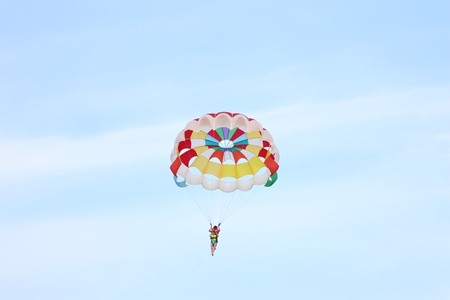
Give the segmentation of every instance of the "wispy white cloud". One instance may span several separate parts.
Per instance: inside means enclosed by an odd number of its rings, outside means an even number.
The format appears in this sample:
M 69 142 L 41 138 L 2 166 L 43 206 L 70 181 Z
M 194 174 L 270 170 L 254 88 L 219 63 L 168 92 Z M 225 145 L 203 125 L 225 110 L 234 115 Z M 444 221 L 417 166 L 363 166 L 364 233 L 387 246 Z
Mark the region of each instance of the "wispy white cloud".
M 92 168 L 108 165 L 114 165 L 146 160 L 157 160 L 166 159 L 171 150 L 175 136 L 188 120 L 177 120 L 177 123 L 172 123 L 140 127 L 109 132 L 100 135 L 82 138 L 58 137 L 47 137 L 28 139 L 12 140 L 0 142 L 0 178 L 15 178 Z M 320 130 L 342 125 L 360 126 L 368 122 L 385 118 L 432 118 L 450 115 L 450 87 L 418 89 L 387 93 L 343 101 L 335 102 L 321 102 L 305 101 L 297 104 L 268 111 L 255 111 L 251 116 L 259 120 L 273 133 L 279 135 L 300 131 Z
M 436 139 L 440 141 L 449 142 L 450 142 L 450 133 L 442 133 L 444 134 L 440 134 L 436 136 Z
M 95 269 L 104 264 L 126 262 L 132 264 L 148 264 L 153 266 L 157 264 L 165 264 L 173 267 L 182 264 L 183 257 L 178 256 L 179 244 L 186 244 L 183 250 L 188 252 L 205 245 L 203 253 L 208 253 L 208 237 L 207 228 L 201 232 L 194 230 L 206 224 L 201 218 L 195 218 L 195 204 L 184 201 L 178 203 L 176 208 L 170 205 L 156 207 L 143 207 L 121 211 L 108 212 L 90 216 L 58 217 L 50 219 L 39 219 L 15 222 L 3 222 L 0 231 L 0 240 L 8 242 L 2 250 L 0 261 L 2 268 L 0 272 L 0 285 L 5 282 L 27 280 L 59 271 L 78 268 L 83 270 L 87 268 Z M 174 233 L 179 231 L 184 228 L 183 233 L 174 238 Z M 191 242 L 202 239 L 206 243 L 199 243 Z M 182 223 L 191 224 L 188 227 L 182 227 Z M 172 257 L 173 260 L 164 260 L 163 257 Z
M 423 208 L 437 204 L 421 196 L 437 194 L 430 189 L 416 192 L 397 185 L 392 191 L 386 183 L 373 183 L 368 179 L 342 181 L 327 185 L 325 190 L 321 185 L 300 188 L 278 189 L 274 194 L 261 193 L 240 210 L 224 225 L 219 257 L 232 258 L 238 268 L 245 268 L 247 260 L 275 256 L 277 261 L 297 266 L 304 263 L 305 255 L 310 255 L 308 259 L 320 261 L 326 255 L 347 259 L 354 253 L 377 260 L 378 264 L 372 264 L 372 260 L 361 259 L 367 264 L 358 268 L 371 271 L 378 270 L 382 273 L 393 266 L 401 266 L 403 262 L 414 263 L 426 250 L 439 255 L 435 260 L 449 262 L 444 255 L 449 250 L 450 244 L 441 242 L 446 232 L 445 228 L 439 227 L 431 215 L 425 215 L 410 205 L 418 205 Z M 121 262 L 131 265 L 158 267 L 159 274 L 165 276 L 174 270 L 184 270 L 187 265 L 192 268 L 192 257 L 208 255 L 207 223 L 198 212 L 193 200 L 188 197 L 182 201 L 157 207 L 141 207 L 124 211 L 106 212 L 100 215 L 65 217 L 14 222 L 4 222 L 0 228 L 0 239 L 9 242 L 3 249 L 0 264 L 5 272 L 0 272 L 0 281 L 31 282 L 39 275 L 54 276 L 69 269 L 84 274 L 86 269 L 95 271 L 109 264 L 114 264 L 121 268 Z M 296 249 L 288 256 L 282 255 L 291 248 Z M 252 230 L 252 239 L 248 235 L 248 230 Z M 418 223 L 417 217 L 425 218 Z M 414 249 L 407 251 L 410 246 Z
M 300 130 L 315 130 L 348 124 L 361 124 L 375 120 L 389 117 L 396 118 L 432 118 L 450 115 L 450 86 L 430 88 L 417 88 L 405 90 L 386 92 L 374 95 L 343 101 L 335 101 L 321 102 L 309 100 L 293 105 L 281 107 L 277 109 L 269 111 L 256 112 L 255 115 L 264 120 L 264 125 L 279 132 L 290 132 Z
M 108 165 L 113 165 L 145 160 L 159 159 L 163 157 L 168 158 L 174 138 L 182 125 L 177 124 L 148 126 L 115 131 L 96 136 L 84 138 L 48 137 L 8 141 L 0 143 L 0 178 L 14 178 L 33 175 L 43 175 L 56 172 L 77 170 Z

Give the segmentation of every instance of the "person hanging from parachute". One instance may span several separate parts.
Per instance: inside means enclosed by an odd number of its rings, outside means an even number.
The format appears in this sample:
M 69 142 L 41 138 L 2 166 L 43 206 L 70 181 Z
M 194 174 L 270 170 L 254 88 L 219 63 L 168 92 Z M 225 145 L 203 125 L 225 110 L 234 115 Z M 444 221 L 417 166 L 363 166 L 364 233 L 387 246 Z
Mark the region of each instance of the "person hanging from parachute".
M 280 155 L 273 138 L 269 131 L 256 120 L 240 113 L 224 112 L 206 114 L 187 123 L 185 127 L 176 137 L 170 158 L 171 162 L 170 168 L 176 185 L 191 192 L 205 192 L 204 197 L 196 197 L 195 199 L 200 209 L 210 223 L 210 230 L 211 253 L 213 256 L 217 246 L 220 226 L 239 205 L 234 206 L 239 198 L 237 194 L 242 195 L 244 199 L 253 187 L 270 187 L 277 181 Z M 213 227 L 212 223 L 219 224 Z
M 210 224 L 210 228 L 209 230 L 210 234 L 210 238 L 211 246 L 210 244 L 211 250 L 211 255 L 214 256 L 214 252 L 215 252 L 217 247 L 219 234 L 220 232 L 220 227 L 221 223 L 218 224 L 213 226 L 211 222 Z

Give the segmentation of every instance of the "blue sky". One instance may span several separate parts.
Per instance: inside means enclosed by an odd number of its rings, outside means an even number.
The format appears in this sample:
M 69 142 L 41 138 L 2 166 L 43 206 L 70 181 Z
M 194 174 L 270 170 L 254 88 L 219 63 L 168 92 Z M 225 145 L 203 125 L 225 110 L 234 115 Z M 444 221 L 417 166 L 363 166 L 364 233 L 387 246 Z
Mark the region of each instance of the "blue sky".
M 0 1 L 0 245 L 0 298 L 9 300 L 36 299 L 326 299 L 450 299 L 450 79 L 450 4 L 446 1 L 307 2 L 299 1 L 124 1 L 79 1 L 72 3 L 45 1 Z M 209 256 L 208 223 L 189 194 L 175 186 L 168 168 L 174 139 L 188 121 L 205 113 L 225 110 L 243 113 L 258 120 L 271 132 L 281 153 L 279 180 L 273 187 L 258 192 L 249 202 L 224 223 L 216 257 Z

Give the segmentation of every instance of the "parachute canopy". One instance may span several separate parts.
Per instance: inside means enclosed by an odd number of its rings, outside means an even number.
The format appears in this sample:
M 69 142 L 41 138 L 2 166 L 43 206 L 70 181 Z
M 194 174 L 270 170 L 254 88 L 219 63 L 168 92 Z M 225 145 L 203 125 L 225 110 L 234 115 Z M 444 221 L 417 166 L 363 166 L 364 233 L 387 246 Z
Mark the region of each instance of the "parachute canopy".
M 176 138 L 171 156 L 171 164 L 170 168 L 174 176 L 175 182 L 179 187 L 185 187 L 189 185 L 201 185 L 208 190 L 220 190 L 224 192 L 232 192 L 236 190 L 246 191 L 251 189 L 254 185 L 260 185 L 271 186 L 277 179 L 279 153 L 271 135 L 259 122 L 240 113 L 220 112 L 206 114 L 189 122 Z

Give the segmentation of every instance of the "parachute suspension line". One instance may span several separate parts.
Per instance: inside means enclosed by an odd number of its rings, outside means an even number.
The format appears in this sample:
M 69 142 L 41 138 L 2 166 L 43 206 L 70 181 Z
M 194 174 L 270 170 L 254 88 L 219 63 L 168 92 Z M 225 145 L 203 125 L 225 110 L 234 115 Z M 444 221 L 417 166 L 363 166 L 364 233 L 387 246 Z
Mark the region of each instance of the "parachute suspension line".
M 222 192 L 217 190 L 213 191 L 206 190 L 200 185 L 191 185 L 185 188 L 189 191 L 190 196 L 194 199 L 197 206 L 206 219 L 211 223 L 220 222 L 221 216 L 219 215 L 223 213 L 223 209 L 222 211 L 224 200 L 223 202 L 224 197 L 227 193 Z
M 222 220 L 223 223 L 225 221 L 238 210 L 247 204 L 251 199 L 256 198 L 257 195 L 263 188 L 262 184 L 257 186 L 252 186 L 252 191 L 246 192 L 237 191 L 234 193 L 239 193 L 239 195 L 235 197 L 236 199 L 231 202 L 230 201 L 229 207 L 227 211 Z
M 204 198 L 205 195 L 203 195 L 202 190 L 195 186 L 189 186 L 185 188 L 188 190 L 191 197 L 195 202 L 200 211 L 204 216 L 210 223 L 212 222 L 211 215 L 209 212 L 210 210 L 208 206 L 208 201 L 205 201 Z
M 211 191 L 205 189 L 201 189 L 201 199 L 203 199 L 206 209 L 210 223 L 212 223 L 214 220 L 214 215 L 216 203 L 215 203 L 213 195 Z
M 227 197 L 226 201 L 223 202 L 222 205 L 221 211 L 220 222 L 222 222 L 230 216 L 234 211 L 235 210 L 231 209 L 233 207 L 233 203 L 238 200 L 240 198 L 235 196 L 239 193 L 238 191 L 234 191 L 234 192 L 228 194 Z
M 240 202 L 240 196 L 239 194 L 236 198 L 236 194 L 239 193 L 235 191 L 234 193 L 233 191 L 233 196 L 231 200 L 227 202 L 226 208 L 224 209 L 222 217 L 222 221 L 224 221 L 236 211 L 236 207 L 235 209 L 237 203 Z
M 202 193 L 202 199 L 204 199 L 206 207 L 207 207 L 207 212 L 209 219 L 210 223 L 214 223 L 215 221 L 215 216 L 217 209 L 216 210 L 217 203 L 215 195 L 216 193 L 213 191 L 208 190 L 204 189 L 201 189 Z
M 227 193 L 226 196 L 225 201 L 222 201 L 220 211 L 220 219 L 219 217 L 220 222 L 223 222 L 223 220 L 227 212 L 227 210 L 229 206 L 229 204 L 232 200 L 234 198 L 235 192 L 230 192 L 232 193 Z
M 215 191 L 206 191 L 206 193 L 208 193 L 210 204 L 211 210 L 210 212 L 214 221 L 217 221 L 217 214 L 220 210 L 219 211 L 220 205 L 220 201 L 218 201 L 220 195 L 218 191 L 217 190 Z
M 218 209 L 219 217 L 219 222 L 222 223 L 226 216 L 229 212 L 229 207 L 234 200 L 234 196 L 236 195 L 236 191 L 228 193 L 223 193 L 221 201 L 217 201 L 220 206 L 219 211 Z
M 261 185 L 254 185 L 250 191 L 243 191 L 237 190 L 229 193 L 218 190 L 214 190 L 212 191 L 204 189 L 201 185 L 191 185 L 186 187 L 186 189 L 195 202 L 200 211 L 208 222 L 214 224 L 223 223 L 237 211 L 247 204 L 251 199 L 255 198 L 264 187 Z
M 221 215 L 223 212 L 224 204 L 227 200 L 229 197 L 229 193 L 227 193 L 217 190 L 213 190 L 215 191 L 207 191 L 209 198 L 211 210 L 211 215 L 213 220 L 218 223 L 221 223 Z

